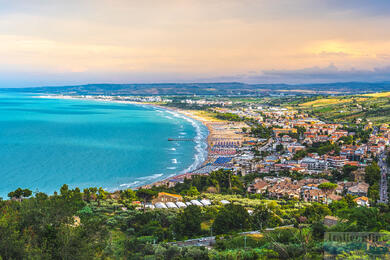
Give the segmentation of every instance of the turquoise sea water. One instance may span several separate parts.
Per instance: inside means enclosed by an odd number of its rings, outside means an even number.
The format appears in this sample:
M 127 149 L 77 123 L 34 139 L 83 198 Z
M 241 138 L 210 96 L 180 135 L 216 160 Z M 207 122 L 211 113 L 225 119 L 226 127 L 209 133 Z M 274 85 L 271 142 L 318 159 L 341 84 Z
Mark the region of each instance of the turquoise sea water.
M 72 187 L 85 187 L 96 186 L 111 190 L 132 187 L 162 179 L 177 174 L 187 172 L 201 164 L 206 156 L 206 146 L 207 128 L 201 123 L 185 117 L 177 113 L 149 106 L 145 106 L 86 100 L 73 100 L 41 98 L 32 95 L 0 93 L 0 197 L 6 197 L 8 192 L 20 187 L 43 192 L 52 193 L 65 183 Z M 195 138 L 196 142 L 168 142 L 169 137 Z

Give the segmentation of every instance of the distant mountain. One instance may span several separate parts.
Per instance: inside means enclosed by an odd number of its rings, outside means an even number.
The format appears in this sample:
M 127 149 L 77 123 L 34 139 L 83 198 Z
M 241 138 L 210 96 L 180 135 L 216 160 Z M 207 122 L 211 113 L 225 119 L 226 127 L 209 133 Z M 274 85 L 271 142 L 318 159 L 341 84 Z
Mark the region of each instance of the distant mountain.
M 236 82 L 229 82 L 227 83 L 167 83 L 145 84 L 95 84 L 68 86 L 61 86 L 7 89 L 0 89 L 2 91 L 37 93 L 58 94 L 91 95 L 195 95 L 253 95 L 276 94 L 284 93 L 305 94 L 350 94 L 385 91 L 390 91 L 390 82 L 372 83 L 356 82 L 338 83 L 289 85 L 287 84 L 248 84 Z

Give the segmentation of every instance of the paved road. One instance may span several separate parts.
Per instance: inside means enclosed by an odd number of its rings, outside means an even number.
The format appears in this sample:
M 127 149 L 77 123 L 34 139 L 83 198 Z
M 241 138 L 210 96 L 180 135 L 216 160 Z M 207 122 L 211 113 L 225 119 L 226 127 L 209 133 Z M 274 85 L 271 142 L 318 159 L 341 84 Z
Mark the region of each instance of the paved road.
M 378 201 L 378 203 L 386 203 L 387 205 L 388 199 L 388 185 L 387 180 L 388 168 L 386 162 L 386 152 L 382 152 L 379 156 L 378 165 L 380 167 L 381 173 L 380 190 L 379 192 L 380 198 Z M 374 127 L 372 132 L 371 135 L 375 135 L 377 134 L 379 130 L 378 127 Z
M 380 198 L 378 202 L 381 203 L 388 203 L 388 186 L 387 179 L 388 169 L 386 161 L 386 153 L 384 152 L 380 154 L 378 164 L 381 170 L 381 174 L 380 191 Z
M 208 247 L 214 245 L 216 241 L 215 238 L 217 237 L 213 236 L 208 236 L 210 237 L 204 237 L 182 241 L 171 242 L 168 244 L 173 244 L 179 246 L 203 246 Z M 261 234 L 261 232 L 257 231 L 250 231 L 246 232 L 242 232 L 238 234 L 244 235 L 257 234 Z
M 271 146 L 272 146 L 272 145 L 274 141 L 272 137 L 271 137 L 264 146 L 263 146 L 258 149 L 260 151 L 258 152 L 265 151 Z

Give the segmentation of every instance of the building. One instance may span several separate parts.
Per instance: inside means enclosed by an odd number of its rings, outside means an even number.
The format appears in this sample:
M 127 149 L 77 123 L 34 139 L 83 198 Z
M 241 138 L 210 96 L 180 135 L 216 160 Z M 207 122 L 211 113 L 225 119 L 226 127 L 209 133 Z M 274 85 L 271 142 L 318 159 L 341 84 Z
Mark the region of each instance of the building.
M 251 185 L 247 188 L 247 191 L 251 193 L 257 193 L 259 194 L 264 193 L 269 185 L 268 183 L 260 179 L 256 180 L 255 179 L 255 183 Z
M 168 202 L 174 202 L 183 201 L 183 199 L 181 195 L 173 194 L 162 192 L 160 192 L 156 198 L 152 200 L 152 203 L 155 204 L 159 202 L 165 203 Z
M 327 162 L 323 160 L 319 160 L 309 157 L 304 157 L 306 158 L 302 159 L 301 164 L 302 166 L 307 168 L 308 170 L 317 171 L 322 171 L 327 169 L 328 165 L 328 163 Z
M 356 185 L 352 186 L 347 189 L 347 193 L 352 195 L 361 196 L 367 196 L 369 185 L 369 184 L 362 182 L 364 183 L 359 183 Z
M 337 217 L 333 216 L 325 216 L 324 221 L 324 225 L 328 226 L 329 227 L 333 226 L 337 224 L 338 224 L 339 220 Z
M 361 197 L 355 198 L 354 201 L 358 204 L 356 205 L 368 207 L 371 205 L 369 205 L 369 201 L 367 197 L 363 196 Z

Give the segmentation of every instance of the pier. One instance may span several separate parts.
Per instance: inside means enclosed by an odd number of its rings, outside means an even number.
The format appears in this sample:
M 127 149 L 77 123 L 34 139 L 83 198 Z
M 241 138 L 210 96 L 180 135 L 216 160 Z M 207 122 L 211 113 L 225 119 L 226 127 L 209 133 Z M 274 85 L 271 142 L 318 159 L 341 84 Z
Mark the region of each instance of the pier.
M 168 141 L 195 141 L 193 139 L 189 138 L 168 138 Z

